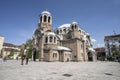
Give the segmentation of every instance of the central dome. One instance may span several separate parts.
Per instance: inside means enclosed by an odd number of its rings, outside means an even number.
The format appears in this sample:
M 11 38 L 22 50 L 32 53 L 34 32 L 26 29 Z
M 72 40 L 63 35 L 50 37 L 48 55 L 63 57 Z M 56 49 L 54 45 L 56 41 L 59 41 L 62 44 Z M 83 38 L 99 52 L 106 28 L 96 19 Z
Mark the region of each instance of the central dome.
M 47 11 L 44 11 L 40 14 L 46 14 L 51 15 L 51 13 Z

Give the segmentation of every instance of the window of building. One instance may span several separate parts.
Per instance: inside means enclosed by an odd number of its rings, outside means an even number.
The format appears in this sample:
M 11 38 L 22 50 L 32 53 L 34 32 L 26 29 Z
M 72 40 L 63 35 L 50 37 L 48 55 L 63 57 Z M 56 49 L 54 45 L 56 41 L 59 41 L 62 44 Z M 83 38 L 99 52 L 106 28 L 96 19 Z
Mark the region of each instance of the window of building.
M 49 42 L 48 41 L 48 37 L 45 38 L 45 43 Z
M 65 32 L 63 33 L 66 33 L 66 29 L 62 30 Z
M 53 53 L 53 58 L 56 58 L 57 57 L 57 53 Z
M 62 30 L 60 30 L 60 33 L 62 33 Z
M 57 29 L 57 34 L 59 34 L 59 31 Z
M 48 22 L 50 23 L 50 15 L 48 18 Z
M 42 15 L 40 18 L 40 19 L 42 23 Z
M 75 30 L 77 28 L 76 24 L 75 26 Z
M 74 29 L 74 26 L 72 24 L 72 29 Z
M 76 54 L 74 57 L 75 58 L 77 58 Z
M 50 42 L 52 42 L 53 38 L 54 37 L 50 36 Z
M 56 37 L 54 37 L 54 43 L 56 43 Z
M 81 33 L 81 30 L 78 31 Z
M 47 18 L 46 14 L 44 17 L 44 22 L 46 22 Z

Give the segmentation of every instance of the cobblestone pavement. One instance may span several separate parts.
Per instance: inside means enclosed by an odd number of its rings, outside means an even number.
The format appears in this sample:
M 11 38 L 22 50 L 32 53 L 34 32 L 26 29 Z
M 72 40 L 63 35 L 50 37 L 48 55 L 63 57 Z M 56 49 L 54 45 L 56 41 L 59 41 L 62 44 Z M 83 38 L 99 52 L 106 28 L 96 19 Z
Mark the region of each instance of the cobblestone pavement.
M 20 60 L 10 60 L 6 62 L 3 62 L 1 59 L 0 62 L 0 80 L 120 80 L 120 63 L 114 62 L 34 62 L 30 61 L 28 65 L 22 65 L 20 64 Z

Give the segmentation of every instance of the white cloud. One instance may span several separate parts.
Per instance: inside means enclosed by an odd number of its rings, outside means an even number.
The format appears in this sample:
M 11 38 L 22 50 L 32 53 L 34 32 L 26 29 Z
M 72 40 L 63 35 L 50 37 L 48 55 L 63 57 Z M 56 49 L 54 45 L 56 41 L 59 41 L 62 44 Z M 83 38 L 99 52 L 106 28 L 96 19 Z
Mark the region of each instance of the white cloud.
M 96 40 L 94 39 L 92 39 L 92 42 L 96 42 Z

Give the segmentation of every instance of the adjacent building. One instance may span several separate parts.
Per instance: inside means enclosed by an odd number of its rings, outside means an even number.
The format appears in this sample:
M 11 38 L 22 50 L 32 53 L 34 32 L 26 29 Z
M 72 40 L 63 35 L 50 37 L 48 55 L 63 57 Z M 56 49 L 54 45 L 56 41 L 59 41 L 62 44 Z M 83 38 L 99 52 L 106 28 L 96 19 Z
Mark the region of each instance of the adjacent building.
M 95 51 L 92 47 L 91 38 L 90 34 L 85 31 L 86 30 L 81 29 L 78 23 L 77 22 L 67 23 L 69 24 L 64 24 L 60 26 L 55 30 L 52 29 L 52 15 L 51 13 L 47 11 L 44 11 L 40 14 L 39 19 L 38 27 L 35 31 L 33 37 L 33 56 L 35 55 L 35 51 L 38 50 L 40 51 L 40 58 L 38 58 L 42 61 L 63 61 L 61 62 L 70 61 L 95 61 L 96 59 L 96 55 Z
M 4 37 L 3 36 L 0 36 L 0 54 L 1 56 L 2 47 L 3 49 Z
M 95 48 L 95 49 L 97 56 L 97 60 L 101 61 L 105 61 L 106 60 L 106 56 L 105 49 L 104 47 L 98 47 L 100 48 Z
M 20 54 L 20 50 L 21 50 L 19 46 L 9 43 L 5 43 L 3 44 L 2 55 L 4 57 L 8 57 L 12 59 L 16 59 L 19 55 Z
M 119 56 L 120 54 L 120 34 L 114 34 L 116 35 L 105 36 L 104 39 L 105 45 L 105 49 L 106 55 L 111 57 L 112 56 Z

